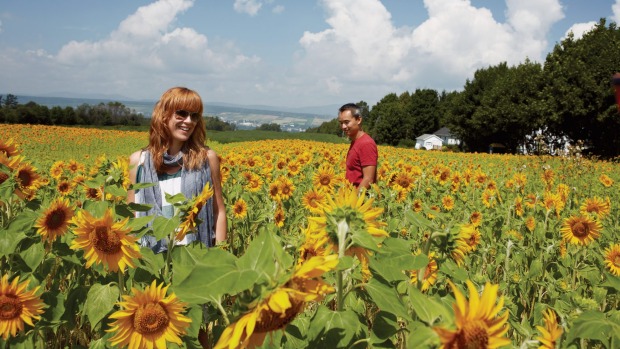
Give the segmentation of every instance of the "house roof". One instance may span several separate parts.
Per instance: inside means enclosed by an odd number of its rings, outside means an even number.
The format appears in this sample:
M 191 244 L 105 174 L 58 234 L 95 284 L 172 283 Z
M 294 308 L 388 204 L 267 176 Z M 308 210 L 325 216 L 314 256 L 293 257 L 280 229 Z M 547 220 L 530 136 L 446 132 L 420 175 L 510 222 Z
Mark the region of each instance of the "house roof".
M 448 137 L 452 137 L 450 130 L 446 127 L 442 127 L 433 133 L 434 134 L 440 136 Z
M 424 141 L 428 140 L 432 138 L 434 138 L 441 142 L 442 141 L 437 135 L 433 134 L 424 134 L 420 136 L 415 139 L 418 140 Z

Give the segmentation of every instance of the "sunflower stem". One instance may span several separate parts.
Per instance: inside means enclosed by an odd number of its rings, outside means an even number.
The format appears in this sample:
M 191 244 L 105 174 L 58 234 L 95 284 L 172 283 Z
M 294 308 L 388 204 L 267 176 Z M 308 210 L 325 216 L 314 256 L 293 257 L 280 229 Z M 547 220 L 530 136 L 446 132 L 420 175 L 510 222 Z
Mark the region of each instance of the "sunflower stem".
M 508 239 L 507 243 L 506 252 L 506 256 L 504 262 L 504 282 L 506 282 L 508 273 L 510 257 L 510 254 L 513 244 L 512 240 Z
M 118 281 L 119 291 L 120 289 L 119 297 L 120 301 L 122 301 L 122 297 L 125 293 L 125 285 L 123 272 L 124 271 L 119 268 L 118 273 L 117 271 L 118 277 Z
M 230 321 L 228 317 L 224 308 L 221 303 L 221 299 L 220 299 L 216 302 L 214 302 L 222 315 L 225 323 L 224 325 L 227 326 L 230 324 Z
M 343 218 L 338 224 L 337 232 L 338 240 L 338 253 L 339 259 L 344 258 L 346 249 L 346 243 L 347 233 L 349 229 L 347 222 Z M 343 309 L 344 294 L 343 285 L 343 271 L 338 269 L 336 283 L 337 281 L 337 299 L 336 297 L 337 305 L 337 311 L 342 311 Z

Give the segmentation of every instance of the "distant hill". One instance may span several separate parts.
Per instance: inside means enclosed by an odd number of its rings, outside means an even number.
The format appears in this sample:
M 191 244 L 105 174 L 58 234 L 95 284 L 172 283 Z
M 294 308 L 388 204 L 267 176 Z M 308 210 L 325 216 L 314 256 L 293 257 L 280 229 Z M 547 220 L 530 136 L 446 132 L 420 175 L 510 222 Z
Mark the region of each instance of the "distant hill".
M 262 105 L 237 105 L 225 103 L 204 103 L 204 115 L 216 116 L 227 122 L 235 123 L 240 129 L 252 129 L 264 123 L 276 123 L 281 125 L 284 131 L 302 131 L 310 127 L 315 127 L 336 117 L 338 106 L 324 106 L 291 108 Z M 155 101 L 137 101 L 108 98 L 82 98 L 16 95 L 20 104 L 25 104 L 31 101 L 50 108 L 55 106 L 75 108 L 83 104 L 94 105 L 111 102 L 119 102 L 138 113 L 143 115 L 147 118 L 151 116 Z

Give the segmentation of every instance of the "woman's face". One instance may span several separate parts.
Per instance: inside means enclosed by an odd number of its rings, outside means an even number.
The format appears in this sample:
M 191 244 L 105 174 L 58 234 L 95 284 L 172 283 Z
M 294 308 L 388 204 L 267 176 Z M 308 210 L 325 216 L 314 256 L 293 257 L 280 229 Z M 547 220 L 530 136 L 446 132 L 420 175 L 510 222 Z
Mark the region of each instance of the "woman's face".
M 187 141 L 189 139 L 193 132 L 198 120 L 201 116 L 198 112 L 191 110 L 176 110 L 169 119 L 167 124 L 171 134 L 172 141 L 180 145 Z

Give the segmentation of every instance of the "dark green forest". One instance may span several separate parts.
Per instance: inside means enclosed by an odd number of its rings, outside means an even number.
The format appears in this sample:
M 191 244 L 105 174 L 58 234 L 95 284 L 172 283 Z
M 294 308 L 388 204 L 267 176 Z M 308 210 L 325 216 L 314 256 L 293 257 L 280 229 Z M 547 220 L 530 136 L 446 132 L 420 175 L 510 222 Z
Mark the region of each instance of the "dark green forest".
M 31 101 L 25 104 L 20 104 L 17 97 L 11 94 L 4 96 L 0 95 L 0 123 L 53 125 L 76 126 L 146 126 L 150 125 L 150 120 L 119 102 L 100 103 L 96 105 L 83 104 L 75 108 L 55 106 L 50 108 Z M 236 126 L 213 116 L 205 116 L 204 120 L 207 129 L 211 131 L 234 131 Z
M 548 152 L 561 148 L 566 142 L 582 145 L 585 153 L 604 158 L 612 158 L 620 155 L 620 137 L 616 137 L 620 124 L 620 115 L 614 96 L 614 89 L 611 83 L 613 74 L 620 71 L 620 30 L 613 22 L 608 25 L 602 18 L 597 25 L 580 39 L 576 39 L 571 35 L 556 45 L 542 64 L 526 60 L 518 65 L 510 66 L 505 62 L 477 70 L 472 79 L 466 81 L 461 91 L 438 91 L 430 89 L 417 89 L 412 92 L 390 93 L 370 108 L 365 101 L 358 102 L 363 110 L 363 127 L 379 144 L 412 146 L 418 136 L 435 132 L 441 127 L 448 127 L 453 135 L 461 140 L 460 150 L 474 152 L 487 152 L 491 143 L 503 144 L 508 152 L 515 153 L 525 150 L 529 153 Z M 337 118 L 306 131 L 320 133 L 341 134 Z

